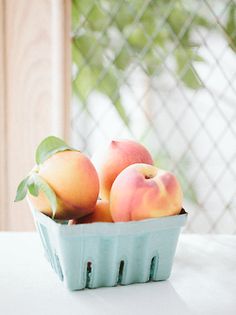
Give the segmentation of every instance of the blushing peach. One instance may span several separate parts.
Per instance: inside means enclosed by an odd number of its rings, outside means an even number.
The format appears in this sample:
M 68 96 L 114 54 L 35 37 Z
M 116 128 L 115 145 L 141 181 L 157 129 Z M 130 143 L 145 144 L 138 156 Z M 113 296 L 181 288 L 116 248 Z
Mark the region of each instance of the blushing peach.
M 48 159 L 40 166 L 38 174 L 47 182 L 54 191 L 58 200 L 58 206 L 55 217 L 57 219 L 68 219 L 77 218 L 91 213 L 95 207 L 99 191 L 99 182 L 97 173 L 92 163 L 83 153 L 76 151 L 66 151 L 62 152 L 59 152 L 55 154 Z M 52 215 L 51 207 L 47 198 L 43 192 L 40 192 L 39 196 L 36 197 L 29 195 L 30 200 L 37 209 L 50 216 Z
M 175 176 L 171 173 L 167 171 L 158 169 L 154 166 L 145 164 L 135 164 L 128 167 L 119 174 L 115 180 L 112 186 L 110 198 L 110 208 L 112 217 L 115 222 L 120 221 L 140 220 L 150 218 L 154 218 L 179 214 L 182 208 L 183 196 L 181 188 Z
M 111 215 L 110 210 L 109 202 L 105 200 L 98 200 L 93 212 L 90 214 L 86 216 L 76 219 L 70 220 L 68 224 L 70 225 L 77 224 L 85 223 L 100 222 L 113 222 Z
M 146 148 L 142 145 L 134 141 L 128 140 L 113 140 L 110 144 L 107 150 L 103 151 L 101 155 L 97 158 L 98 168 L 97 166 L 100 184 L 100 194 L 101 198 L 109 200 L 110 190 L 115 179 L 120 172 L 128 166 L 135 163 L 142 163 L 153 164 L 153 160 L 150 154 Z

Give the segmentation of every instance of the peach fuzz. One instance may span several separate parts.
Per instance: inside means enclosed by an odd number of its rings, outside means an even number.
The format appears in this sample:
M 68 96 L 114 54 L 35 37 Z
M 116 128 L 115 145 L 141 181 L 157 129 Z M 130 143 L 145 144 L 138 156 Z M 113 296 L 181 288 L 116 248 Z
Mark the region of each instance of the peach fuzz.
M 179 214 L 182 208 L 183 196 L 181 188 L 175 176 L 171 173 L 167 171 L 159 169 L 155 166 L 144 164 L 135 164 L 128 167 L 119 174 L 115 180 L 111 189 L 110 202 L 111 215 L 115 222 L 119 221 L 142 220 L 142 219 L 155 218 Z
M 79 219 L 74 219 L 69 221 L 68 223 L 69 225 L 85 223 L 100 222 L 113 222 L 111 215 L 110 210 L 109 202 L 105 200 L 98 200 L 96 205 L 92 213 Z
M 54 191 L 58 200 L 58 206 L 55 217 L 57 219 L 68 219 L 77 218 L 91 213 L 95 207 L 99 191 L 99 182 L 97 173 L 92 163 L 83 153 L 76 151 L 65 151 L 63 152 L 58 152 L 45 161 L 39 168 L 38 174 L 47 182 Z M 39 196 L 35 197 L 29 194 L 29 197 L 35 208 L 36 208 L 47 215 L 51 216 L 52 213 L 49 201 L 43 192 L 40 192 Z
M 150 154 L 146 148 L 142 145 L 134 141 L 130 140 L 113 140 L 108 147 L 98 158 L 98 172 L 100 184 L 100 194 L 101 198 L 109 200 L 110 192 L 113 182 L 120 172 L 128 166 L 135 163 L 142 163 L 153 164 L 153 160 Z

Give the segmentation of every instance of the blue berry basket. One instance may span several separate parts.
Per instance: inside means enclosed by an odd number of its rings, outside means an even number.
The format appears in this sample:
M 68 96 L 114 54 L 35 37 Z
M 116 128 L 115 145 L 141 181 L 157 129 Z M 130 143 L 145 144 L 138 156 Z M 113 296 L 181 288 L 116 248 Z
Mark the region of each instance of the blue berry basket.
M 187 214 L 183 209 L 179 215 L 136 221 L 112 223 L 104 223 L 100 222 L 85 224 L 71 225 L 67 225 L 67 222 L 59 222 L 54 220 L 38 211 L 30 204 L 36 227 L 41 239 L 44 248 L 45 254 L 52 267 L 59 277 L 65 284 L 69 290 L 80 290 L 86 288 L 111 287 L 118 285 L 126 285 L 134 283 L 141 283 L 152 281 L 166 280 L 170 275 L 176 248 L 181 227 L 185 224 L 187 218 Z

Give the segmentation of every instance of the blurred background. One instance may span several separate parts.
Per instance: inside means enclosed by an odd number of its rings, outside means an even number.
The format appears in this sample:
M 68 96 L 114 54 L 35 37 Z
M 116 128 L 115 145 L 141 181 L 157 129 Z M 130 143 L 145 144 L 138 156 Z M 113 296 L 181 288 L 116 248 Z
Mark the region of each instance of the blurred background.
M 41 139 L 50 134 L 61 136 L 92 157 L 95 152 L 108 144 L 112 138 L 130 138 L 141 142 L 152 152 L 157 166 L 172 170 L 178 177 L 184 190 L 184 207 L 190 213 L 185 233 L 236 233 L 236 0 L 203 0 L 197 1 L 185 0 L 109 0 L 31 1 L 21 0 L 17 2 L 0 0 L 1 30 L 0 34 L 1 52 L 0 58 L 1 108 L 1 183 L 0 228 L 8 230 L 29 230 L 34 227 L 26 203 L 12 205 L 17 184 L 33 165 L 33 152 Z

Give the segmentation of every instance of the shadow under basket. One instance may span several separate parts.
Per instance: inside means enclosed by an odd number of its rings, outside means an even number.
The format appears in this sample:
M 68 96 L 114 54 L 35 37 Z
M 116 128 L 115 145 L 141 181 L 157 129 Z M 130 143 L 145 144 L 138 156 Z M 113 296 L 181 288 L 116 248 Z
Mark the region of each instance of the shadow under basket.
M 69 290 L 80 290 L 86 288 L 108 287 L 153 281 L 165 280 L 170 276 L 177 243 L 181 228 L 186 222 L 187 214 L 183 208 L 179 215 L 146 220 L 114 223 L 104 223 L 100 222 L 85 224 L 71 225 L 67 225 L 67 222 L 60 222 L 56 221 L 36 210 L 30 204 L 36 227 L 41 239 L 44 248 L 45 254 L 52 267 L 59 277 L 65 284 Z

